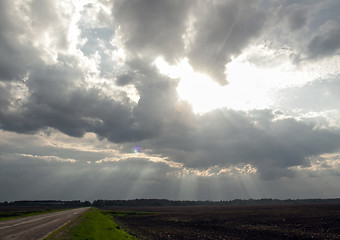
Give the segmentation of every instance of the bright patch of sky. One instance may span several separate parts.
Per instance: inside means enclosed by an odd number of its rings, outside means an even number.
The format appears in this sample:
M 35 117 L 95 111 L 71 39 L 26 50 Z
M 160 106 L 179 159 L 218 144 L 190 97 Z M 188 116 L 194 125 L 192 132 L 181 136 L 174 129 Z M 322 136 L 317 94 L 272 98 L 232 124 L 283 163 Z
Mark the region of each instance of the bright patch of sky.
M 292 62 L 292 52 L 286 49 L 271 49 L 263 45 L 256 45 L 245 49 L 243 53 L 235 58 L 226 65 L 227 80 L 228 84 L 223 86 L 215 82 L 208 76 L 203 73 L 195 72 L 189 63 L 188 59 L 184 59 L 175 65 L 171 65 L 165 61 L 162 57 L 158 57 L 154 62 L 161 73 L 175 79 L 179 79 L 177 90 L 180 98 L 187 101 L 192 105 L 195 112 L 200 114 L 208 112 L 214 109 L 226 107 L 238 110 L 245 110 L 275 108 L 280 107 L 282 101 L 286 99 L 280 99 L 278 93 L 280 90 L 292 88 L 300 88 L 315 81 L 322 79 L 330 78 L 340 74 L 338 63 L 340 60 L 338 56 L 315 63 L 310 63 L 297 65 Z

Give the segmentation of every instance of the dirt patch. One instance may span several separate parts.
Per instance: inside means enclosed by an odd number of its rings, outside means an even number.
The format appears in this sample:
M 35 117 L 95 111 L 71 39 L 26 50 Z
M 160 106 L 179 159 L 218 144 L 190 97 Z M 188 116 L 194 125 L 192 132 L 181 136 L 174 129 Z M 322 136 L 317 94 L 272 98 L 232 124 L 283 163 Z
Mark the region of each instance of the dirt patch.
M 321 205 L 253 206 L 245 206 L 237 207 L 233 206 L 177 207 L 117 208 L 111 209 L 115 211 L 133 211 L 150 212 L 152 213 L 139 214 L 117 215 L 115 218 L 124 228 L 140 239 L 175 239 L 179 240 L 208 239 L 340 239 L 340 204 L 323 204 Z

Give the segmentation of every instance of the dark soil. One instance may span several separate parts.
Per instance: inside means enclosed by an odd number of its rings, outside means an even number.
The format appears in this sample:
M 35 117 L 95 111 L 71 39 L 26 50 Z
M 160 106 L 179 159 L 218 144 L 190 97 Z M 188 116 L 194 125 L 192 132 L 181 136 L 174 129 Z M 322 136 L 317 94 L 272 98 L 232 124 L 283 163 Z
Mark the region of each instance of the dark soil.
M 192 240 L 203 239 L 283 239 L 340 239 L 340 204 L 321 204 L 319 205 L 288 205 L 266 206 L 232 206 L 176 207 L 164 207 L 112 208 L 115 220 L 126 230 L 139 239 L 160 239 Z M 125 215 L 124 211 L 131 211 Z M 137 212 L 134 215 L 132 211 Z

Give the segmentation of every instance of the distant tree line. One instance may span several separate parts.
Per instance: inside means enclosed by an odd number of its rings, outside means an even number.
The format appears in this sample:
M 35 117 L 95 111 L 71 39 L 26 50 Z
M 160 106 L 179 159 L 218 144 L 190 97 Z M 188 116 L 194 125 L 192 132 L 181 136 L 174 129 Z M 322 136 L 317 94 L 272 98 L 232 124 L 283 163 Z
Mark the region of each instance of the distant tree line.
M 254 205 L 268 205 L 291 204 L 309 204 L 332 203 L 340 203 L 340 198 L 332 199 L 288 199 L 284 200 L 267 198 L 265 199 L 241 199 L 214 201 L 183 201 L 179 200 L 157 199 L 144 199 L 122 200 L 97 200 L 93 201 L 92 206 L 98 207 L 117 206 L 216 206 L 227 205 L 231 206 Z
M 98 207 L 125 206 L 170 206 L 227 206 L 258 205 L 269 205 L 292 204 L 330 204 L 334 203 L 340 204 L 340 198 L 330 199 L 288 199 L 284 200 L 276 199 L 267 198 L 263 199 L 236 199 L 232 200 L 210 201 L 209 200 L 203 201 L 172 200 L 164 199 L 142 199 L 120 200 L 105 200 L 101 199 L 93 201 L 94 202 L 86 201 L 74 200 L 70 201 L 54 200 L 42 200 L 24 201 L 0 202 L 0 206 L 10 206 L 45 207 L 64 208 L 87 207 L 91 206 Z
M 90 201 L 86 201 L 74 200 L 70 201 L 52 200 L 25 200 L 21 201 L 14 201 L 10 202 L 4 201 L 6 202 L 0 202 L 0 206 L 11 206 L 30 207 L 56 207 L 61 208 L 59 207 L 66 208 L 86 207 L 93 205 Z

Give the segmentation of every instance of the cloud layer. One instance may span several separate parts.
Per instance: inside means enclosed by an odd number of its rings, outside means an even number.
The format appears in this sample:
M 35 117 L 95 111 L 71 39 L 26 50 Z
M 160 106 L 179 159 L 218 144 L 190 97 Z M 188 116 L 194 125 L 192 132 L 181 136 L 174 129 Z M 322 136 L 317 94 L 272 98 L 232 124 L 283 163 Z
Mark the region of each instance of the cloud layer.
M 340 125 L 337 89 L 339 84 L 339 18 L 336 13 L 340 6 L 337 1 L 319 1 L 295 3 L 288 1 L 160 1 L 145 0 L 139 1 L 45 1 L 42 7 L 39 1 L 6 1 L 0 2 L 0 136 L 1 192 L 5 193 L 0 200 L 9 200 L 21 198 L 95 198 L 116 196 L 120 198 L 151 197 L 205 199 L 260 197 L 332 197 L 340 193 L 334 182 L 339 173 Z M 227 88 L 242 83 L 229 101 L 239 101 L 238 95 L 256 96 L 256 88 L 272 93 L 271 103 L 264 107 L 251 109 L 221 108 L 198 114 L 193 112 L 193 103 L 183 100 L 177 90 L 185 71 L 179 72 L 176 77 L 164 74 L 154 61 L 160 57 L 171 66 L 178 66 L 185 58 L 195 72 L 207 75 L 211 81 Z M 310 190 L 308 181 L 312 181 L 318 188 Z M 215 93 L 203 95 L 207 102 Z M 249 66 L 237 74 L 237 67 Z M 87 185 L 94 192 L 84 193 Z M 329 189 L 322 183 L 317 180 L 329 182 Z M 55 192 L 46 190 L 56 185 Z M 300 183 L 290 189 L 291 182 Z M 77 185 L 82 186 L 76 191 L 71 190 Z M 280 193 L 278 189 L 287 191 L 286 195 Z M 314 74 L 306 74 L 312 68 Z M 191 91 L 197 86 L 193 83 Z

